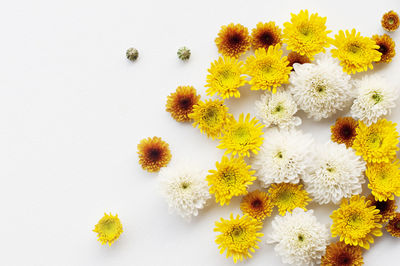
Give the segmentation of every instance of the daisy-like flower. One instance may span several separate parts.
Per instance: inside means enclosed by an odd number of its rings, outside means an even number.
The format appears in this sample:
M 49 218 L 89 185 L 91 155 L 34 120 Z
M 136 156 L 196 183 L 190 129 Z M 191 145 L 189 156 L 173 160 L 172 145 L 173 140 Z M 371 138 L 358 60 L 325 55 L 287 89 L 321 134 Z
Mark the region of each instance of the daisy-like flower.
M 385 63 L 389 63 L 395 55 L 395 43 L 389 35 L 385 34 L 383 35 L 373 35 L 372 38 L 379 47 L 378 51 L 382 54 L 381 57 L 380 61 L 377 62 L 379 63 L 383 62 Z
M 326 251 L 324 255 L 321 260 L 321 266 L 359 266 L 363 265 L 362 249 L 358 246 L 351 246 L 339 241 L 340 242 L 332 243 L 326 247 Z
M 230 220 L 226 220 L 222 218 L 220 222 L 215 222 L 214 232 L 220 232 L 215 241 L 219 248 L 221 255 L 226 249 L 227 253 L 227 258 L 232 256 L 235 264 L 238 261 L 243 261 L 243 259 L 251 258 L 252 256 L 250 252 L 255 252 L 255 249 L 259 248 L 257 244 L 261 241 L 260 238 L 264 234 L 260 232 L 262 228 L 262 224 L 257 220 L 245 215 L 241 217 L 238 214 L 235 219 L 231 212 Z
M 251 166 L 246 164 L 243 158 L 237 158 L 231 157 L 229 160 L 227 156 L 223 156 L 221 162 L 216 162 L 216 166 L 217 170 L 209 170 L 210 175 L 207 176 L 206 179 L 210 188 L 209 190 L 211 194 L 215 194 L 215 198 L 217 203 L 219 202 L 222 206 L 225 204 L 229 205 L 230 199 L 234 196 L 244 195 L 247 194 L 247 189 L 253 182 L 256 178 L 254 175 L 255 171 L 250 170 Z
M 380 222 L 381 223 L 385 223 L 390 220 L 394 218 L 396 215 L 397 206 L 395 200 L 377 201 L 374 196 L 375 195 L 370 194 L 367 198 L 368 201 L 370 201 L 370 205 L 373 206 L 381 212 L 378 213 L 382 215 Z
M 331 140 L 334 142 L 341 144 L 345 144 L 347 148 L 352 147 L 354 139 L 355 139 L 356 135 L 356 129 L 358 125 L 358 121 L 357 121 L 350 117 L 340 117 L 342 118 L 338 118 L 333 126 L 331 126 Z
M 351 92 L 350 76 L 344 73 L 336 60 L 324 54 L 312 64 L 295 64 L 294 67 L 295 71 L 291 74 L 290 79 L 291 84 L 289 87 L 299 108 L 305 112 L 309 118 L 312 118 L 317 121 L 323 118 L 327 118 L 338 111 L 343 109 L 350 101 L 352 97 Z
M 392 32 L 398 29 L 398 28 L 400 24 L 400 20 L 398 14 L 392 10 L 384 14 L 381 20 L 381 24 L 383 28 L 387 31 Z
M 310 170 L 309 174 L 304 176 L 305 187 L 313 199 L 320 204 L 325 204 L 331 202 L 335 204 L 339 203 L 344 198 L 348 198 L 353 195 L 361 193 L 362 189 L 362 184 L 365 182 L 363 174 L 365 167 L 365 163 L 360 157 L 356 155 L 352 149 L 347 149 L 345 145 L 329 142 L 324 145 L 320 145 L 316 147 L 314 161 Z
M 307 173 L 311 163 L 311 149 L 313 142 L 312 136 L 309 134 L 304 134 L 300 131 L 296 130 L 285 131 L 287 130 L 279 131 L 271 128 L 265 135 L 265 140 L 258 155 L 254 158 L 253 167 L 258 171 L 258 178 L 264 187 L 268 187 L 271 183 L 298 183 L 301 178 Z
M 329 47 L 329 39 L 328 34 L 332 31 L 327 31 L 325 25 L 326 21 L 326 17 L 321 17 L 316 13 L 309 15 L 308 10 L 301 10 L 298 15 L 291 13 L 291 22 L 284 23 L 284 29 L 283 40 L 287 45 L 287 50 L 292 50 L 300 54 L 306 56 L 312 60 L 315 54 L 325 51 L 325 47 Z
M 356 33 L 356 29 L 352 29 L 351 34 L 347 29 L 345 34 L 341 29 L 339 32 L 339 34 L 335 35 L 335 40 L 332 41 L 332 43 L 337 49 L 331 49 L 332 56 L 339 59 L 343 67 L 343 71 L 349 74 L 353 74 L 357 72 L 361 72 L 369 70 L 367 68 L 373 69 L 372 62 L 376 62 L 380 61 L 381 57 L 381 53 L 377 50 L 379 47 L 373 40 L 367 37 L 360 36 L 360 33 Z
M 105 213 L 104 215 L 95 226 L 93 232 L 97 233 L 98 239 L 98 241 L 102 244 L 109 244 L 110 247 L 119 237 L 123 231 L 122 225 L 119 219 L 117 213 L 114 217 L 111 213 L 109 215 Z
M 211 137 L 212 139 L 219 138 L 221 134 L 224 127 L 232 117 L 228 112 L 228 107 L 225 106 L 223 101 L 218 99 L 212 100 L 213 99 L 208 99 L 204 101 L 200 101 L 195 105 L 193 107 L 193 112 L 188 115 L 188 117 L 194 120 L 193 127 L 198 126 L 201 133 L 206 133 L 208 137 Z
M 172 156 L 169 148 L 169 144 L 164 141 L 159 137 L 155 137 L 151 138 L 142 139 L 137 146 L 139 158 L 139 163 L 143 169 L 149 172 L 155 172 L 159 171 L 161 167 L 165 167 L 170 161 Z
M 262 129 L 264 126 L 258 123 L 260 122 L 254 118 L 250 119 L 250 114 L 247 114 L 245 119 L 243 113 L 239 115 L 239 120 L 231 119 L 224 129 L 224 133 L 219 145 L 216 147 L 222 149 L 227 149 L 225 153 L 226 154 L 232 153 L 233 156 L 237 154 L 240 156 L 250 156 L 250 151 L 255 154 L 257 154 L 260 146 L 262 145 L 263 139 L 261 136 L 263 135 Z
M 370 206 L 370 202 L 365 200 L 365 196 L 354 195 L 350 200 L 344 199 L 341 204 L 339 209 L 335 210 L 330 217 L 332 218 L 333 222 L 331 227 L 332 237 L 340 236 L 340 241 L 343 241 L 347 244 L 354 246 L 360 246 L 368 250 L 370 246 L 369 244 L 374 242 L 373 236 L 381 236 L 382 234 L 380 221 L 382 216 L 379 214 L 379 210 L 374 207 L 376 206 Z
M 277 184 L 272 184 L 268 191 L 270 195 L 273 204 L 278 207 L 279 214 L 283 216 L 287 211 L 291 213 L 295 208 L 301 208 L 306 210 L 306 207 L 311 200 L 308 196 L 308 193 L 302 188 L 303 186 L 299 184 L 283 183 Z
M 355 86 L 357 90 L 357 96 L 351 108 L 351 115 L 369 125 L 372 123 L 376 123 L 379 118 L 390 114 L 392 109 L 396 106 L 396 101 L 399 96 L 397 89 L 392 86 L 386 79 L 376 74 L 375 75 L 365 76 L 360 80 L 355 82 Z
M 251 43 L 251 38 L 247 28 L 240 24 L 235 24 L 231 23 L 228 25 L 224 25 L 222 26 L 217 38 L 215 40 L 218 50 L 222 55 L 236 58 L 245 52 L 250 49 Z
M 366 175 L 369 180 L 368 188 L 372 189 L 372 195 L 374 195 L 376 200 L 385 201 L 389 199 L 392 200 L 394 199 L 394 195 L 400 196 L 400 160 L 396 160 L 391 163 L 369 163 L 367 166 Z
M 388 225 L 385 227 L 388 232 L 394 237 L 400 238 L 400 213 L 396 213 L 396 215 L 393 219 L 389 221 Z
M 288 56 L 289 66 L 292 67 L 296 63 L 300 64 L 311 63 L 311 61 L 307 56 L 299 54 L 299 53 L 292 51 L 288 54 Z M 292 70 L 294 70 L 293 68 Z
M 267 217 L 271 216 L 272 211 L 274 206 L 270 198 L 267 193 L 259 190 L 255 190 L 251 192 L 244 196 L 241 202 L 240 207 L 243 213 L 248 215 L 257 220 L 262 221 Z
M 325 251 L 325 247 L 329 242 L 329 231 L 326 226 L 318 222 L 312 210 L 306 211 L 296 207 L 291 214 L 289 213 L 282 217 L 276 216 L 272 222 L 272 233 L 267 236 L 267 243 L 277 243 L 274 249 L 281 256 L 284 263 L 299 265 L 314 265 L 319 264 L 321 258 Z
M 255 51 L 255 55 L 250 56 L 246 59 L 245 68 L 245 73 L 252 77 L 248 84 L 252 85 L 251 90 L 270 90 L 274 93 L 276 92 L 276 88 L 284 84 L 288 83 L 290 73 L 292 68 L 288 66 L 289 61 L 288 61 L 286 56 L 282 57 L 283 52 L 280 48 L 279 44 L 273 46 L 269 46 L 268 50 L 260 48 Z
M 388 163 L 392 161 L 396 156 L 396 151 L 400 149 L 397 147 L 399 134 L 396 130 L 396 124 L 392 122 L 385 119 L 382 119 L 371 125 L 368 126 L 361 122 L 356 130 L 357 135 L 353 143 L 353 148 L 356 152 L 357 155 L 363 156 L 364 160 L 369 163 L 377 163 L 384 162 Z
M 297 112 L 297 106 L 290 92 L 283 90 L 281 90 L 274 94 L 267 92 L 261 96 L 260 101 L 256 101 L 255 105 L 256 109 L 257 115 L 260 119 L 265 125 L 267 127 L 274 125 L 278 126 L 280 128 L 289 129 L 300 125 L 302 121 L 299 117 L 293 115 Z
M 202 209 L 205 205 L 207 200 L 211 197 L 209 193 L 204 171 L 194 169 L 187 164 L 181 164 L 162 169 L 159 174 L 160 180 L 160 189 L 161 193 L 166 200 L 170 211 L 176 213 L 188 221 L 190 221 L 193 216 L 197 216 L 200 209 Z
M 243 63 L 234 58 L 230 57 L 220 57 L 218 60 L 213 62 L 210 69 L 208 69 L 209 75 L 207 75 L 207 84 L 204 86 L 209 88 L 206 91 L 208 95 L 214 95 L 215 93 L 222 97 L 223 99 L 231 97 L 240 98 L 240 93 L 238 88 L 242 86 L 247 82 L 243 74 Z
M 176 90 L 176 92 L 170 94 L 167 98 L 166 109 L 176 121 L 181 122 L 186 122 L 192 120 L 188 116 L 193 110 L 193 105 L 196 105 L 200 99 L 200 95 L 198 95 L 194 87 L 190 86 L 179 86 Z
M 269 46 L 274 45 L 281 44 L 281 36 L 282 32 L 280 28 L 273 21 L 266 23 L 259 22 L 256 26 L 257 27 L 252 30 L 252 45 L 254 49 L 263 48 L 267 50 Z

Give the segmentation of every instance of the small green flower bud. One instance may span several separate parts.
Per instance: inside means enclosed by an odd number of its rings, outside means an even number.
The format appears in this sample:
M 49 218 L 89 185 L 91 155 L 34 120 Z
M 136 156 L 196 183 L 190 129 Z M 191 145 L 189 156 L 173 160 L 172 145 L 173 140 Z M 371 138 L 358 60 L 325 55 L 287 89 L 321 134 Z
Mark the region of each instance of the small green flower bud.
M 128 59 L 132 61 L 136 61 L 139 55 L 138 50 L 134 48 L 130 48 L 126 51 L 126 55 Z
M 179 58 L 180 59 L 184 61 L 188 60 L 189 59 L 191 55 L 191 50 L 186 47 L 182 47 L 178 50 L 177 54 Z

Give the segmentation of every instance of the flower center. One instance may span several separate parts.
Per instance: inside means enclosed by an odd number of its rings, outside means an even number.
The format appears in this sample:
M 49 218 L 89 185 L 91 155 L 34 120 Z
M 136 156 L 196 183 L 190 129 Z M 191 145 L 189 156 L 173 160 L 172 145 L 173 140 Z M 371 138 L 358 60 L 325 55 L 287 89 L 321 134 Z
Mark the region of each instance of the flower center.
M 239 226 L 232 228 L 231 236 L 233 241 L 239 241 L 243 238 L 245 237 L 245 230 Z
M 382 95 L 377 92 L 374 92 L 371 97 L 375 103 L 376 104 L 380 103 L 380 101 L 381 103 L 383 99 Z
M 396 229 L 400 229 L 400 220 L 395 223 L 395 227 Z
M 393 23 L 394 25 L 395 19 L 392 17 L 391 17 L 388 19 L 388 23 L 392 25 Z
M 349 216 L 348 225 L 349 225 L 354 228 L 355 227 L 359 227 L 360 225 L 363 221 L 362 217 L 357 213 L 355 213 Z
M 211 126 L 213 126 L 219 124 L 219 111 L 216 107 L 212 106 L 206 110 L 204 117 L 203 115 L 203 120 L 208 124 Z
M 223 179 L 226 183 L 226 184 L 230 185 L 234 185 L 236 182 L 236 172 L 234 170 L 228 169 L 226 170 L 222 173 L 222 177 Z
M 279 113 L 285 110 L 284 109 L 284 108 L 281 104 L 280 102 L 274 109 L 272 113 L 274 114 Z
M 232 45 L 237 45 L 242 41 L 242 37 L 238 34 L 233 34 L 235 35 L 231 35 L 229 38 L 229 43 Z
M 306 37 L 310 36 L 312 31 L 309 26 L 308 24 L 302 24 L 304 25 L 300 25 L 300 27 L 298 29 L 301 34 Z
M 251 202 L 251 206 L 254 208 L 260 208 L 262 205 L 262 201 L 259 199 L 255 199 L 255 200 Z
M 115 233 L 115 225 L 114 221 L 110 220 L 105 220 L 107 221 L 104 221 L 102 228 L 104 233 L 107 235 L 111 235 Z
M 220 70 L 219 74 L 221 78 L 220 77 L 219 81 L 222 87 L 224 87 L 231 86 L 234 81 L 236 76 L 234 72 L 229 69 L 225 69 L 221 71 Z
M 278 199 L 284 202 L 290 201 L 292 199 L 293 195 L 294 194 L 288 191 L 283 191 L 279 194 L 278 198 L 280 198 Z
M 155 148 L 151 148 L 148 153 L 148 156 L 150 160 L 154 162 L 160 160 L 161 156 L 161 151 L 159 149 Z
M 188 182 L 182 182 L 181 185 L 182 190 L 183 189 L 187 189 L 190 185 L 190 183 Z
M 369 137 L 369 147 L 375 149 L 379 148 L 382 144 L 382 139 L 379 135 L 372 133 Z
M 379 211 L 380 209 L 380 214 L 385 213 L 387 211 L 388 207 L 388 202 L 386 201 L 376 201 L 375 206 Z
M 273 44 L 274 40 L 274 39 L 271 33 L 269 32 L 263 32 L 259 38 L 261 42 L 265 45 L 266 45 L 270 46 L 269 45 Z
M 350 265 L 351 263 L 351 259 L 346 255 L 348 254 L 340 254 L 338 258 L 338 264 L 341 265 Z
M 387 53 L 388 49 L 385 45 L 381 44 L 380 46 L 379 44 L 379 48 L 378 51 L 384 55 Z
M 280 151 L 274 156 L 280 159 L 284 158 L 283 157 L 283 155 L 281 151 Z
M 304 240 L 304 236 L 300 234 L 298 236 L 298 240 L 301 242 L 305 241 Z
M 188 110 L 191 106 L 191 99 L 189 98 L 181 98 L 179 101 L 179 105 L 181 109 L 186 110 Z
M 347 139 L 353 136 L 353 131 L 351 127 L 347 125 L 345 125 L 340 128 L 340 133 L 341 137 L 345 138 L 346 139 Z
M 349 47 L 349 51 L 354 54 L 357 54 L 361 49 L 361 47 L 357 44 L 351 44 Z
M 247 144 L 249 141 L 251 136 L 248 128 L 244 126 L 239 126 L 235 131 L 234 129 L 233 136 L 234 138 L 238 143 L 243 144 Z

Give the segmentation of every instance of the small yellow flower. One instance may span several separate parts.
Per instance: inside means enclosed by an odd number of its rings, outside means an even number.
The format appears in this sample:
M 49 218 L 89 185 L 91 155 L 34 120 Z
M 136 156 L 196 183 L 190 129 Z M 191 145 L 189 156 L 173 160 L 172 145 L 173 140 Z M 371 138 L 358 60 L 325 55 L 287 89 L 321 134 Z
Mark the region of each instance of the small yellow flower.
M 104 244 L 108 243 L 110 247 L 119 237 L 123 231 L 122 225 L 119 218 L 118 219 L 118 215 L 113 216 L 110 212 L 110 215 L 109 215 L 105 213 L 104 215 L 95 226 L 95 228 L 92 232 L 96 232 L 98 236 L 98 241 L 102 243 L 100 244 Z
M 217 203 L 219 202 L 222 206 L 225 204 L 229 205 L 230 199 L 234 196 L 244 195 L 247 194 L 247 189 L 253 182 L 256 178 L 254 175 L 255 171 L 250 170 L 251 166 L 246 164 L 243 158 L 229 158 L 223 155 L 221 162 L 216 162 L 216 166 L 217 170 L 209 170 L 210 176 L 209 174 L 206 178 L 210 187 L 209 194 L 215 194 L 215 198 Z
M 302 189 L 302 185 L 298 184 L 286 183 L 281 183 L 277 184 L 272 184 L 268 191 L 270 195 L 273 204 L 278 207 L 279 213 L 283 217 L 287 211 L 291 213 L 297 207 L 301 208 L 306 211 L 306 207 L 311 200 L 308 195 L 306 190 Z
M 217 38 L 215 40 L 219 53 L 225 56 L 233 57 L 237 58 L 238 57 L 245 52 L 250 49 L 251 43 L 251 38 L 247 28 L 240 24 L 236 24 L 230 23 L 231 24 L 222 26 Z
M 238 260 L 243 261 L 243 259 L 251 258 L 252 256 L 250 252 L 255 252 L 255 249 L 258 249 L 258 242 L 261 242 L 260 238 L 264 234 L 259 232 L 262 228 L 262 226 L 260 222 L 246 215 L 240 217 L 238 214 L 235 219 L 231 212 L 230 220 L 226 220 L 221 217 L 221 222 L 215 222 L 214 232 L 220 232 L 215 241 L 219 248 L 221 254 L 227 251 L 227 258 L 232 256 L 235 264 Z
M 374 195 L 370 194 L 367 198 L 370 202 L 370 206 L 373 206 L 381 212 L 378 213 L 382 215 L 380 222 L 381 223 L 385 223 L 390 220 L 394 218 L 396 216 L 396 212 L 397 208 L 396 201 L 394 200 L 379 201 L 375 199 Z
M 391 163 L 371 163 L 367 165 L 366 175 L 369 180 L 368 188 L 372 189 L 372 194 L 374 195 L 376 200 L 380 201 L 393 200 L 395 195 L 400 196 L 400 160 L 396 160 Z
M 247 196 L 244 196 L 241 202 L 240 207 L 243 213 L 248 215 L 260 221 L 264 220 L 266 217 L 271 215 L 273 209 L 273 205 L 270 198 L 267 193 L 259 190 L 255 190 L 245 195 Z
M 269 46 L 274 45 L 281 44 L 281 30 L 273 21 L 266 23 L 259 22 L 256 26 L 257 27 L 252 30 L 252 45 L 254 49 L 263 48 L 267 50 Z
M 389 63 L 395 55 L 395 43 L 389 35 L 385 34 L 383 35 L 373 35 L 372 38 L 379 47 L 377 50 L 382 54 L 381 57 L 380 61 L 377 62 L 379 63 L 383 62 L 385 63 Z

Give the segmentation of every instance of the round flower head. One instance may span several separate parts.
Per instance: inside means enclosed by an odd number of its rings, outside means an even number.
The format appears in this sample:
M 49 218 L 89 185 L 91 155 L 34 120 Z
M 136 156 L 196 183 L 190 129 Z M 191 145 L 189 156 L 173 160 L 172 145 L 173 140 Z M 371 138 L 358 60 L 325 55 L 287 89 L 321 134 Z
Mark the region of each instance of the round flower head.
M 368 201 L 370 201 L 370 206 L 373 206 L 381 212 L 378 213 L 382 215 L 380 222 L 381 223 L 385 223 L 390 220 L 394 218 L 396 216 L 396 212 L 397 208 L 395 200 L 377 201 L 374 196 L 375 195 L 370 194 L 367 198 Z
M 394 237 L 400 238 L 400 213 L 396 213 L 396 215 L 393 219 L 389 221 L 388 225 L 386 226 L 386 230 Z
M 279 214 L 283 216 L 287 211 L 291 213 L 295 208 L 301 208 L 305 210 L 307 209 L 305 208 L 311 200 L 308 196 L 308 192 L 301 188 L 304 186 L 300 185 L 301 184 L 282 183 L 277 184 L 272 184 L 268 191 L 270 195 L 273 204 L 278 207 Z
M 287 50 L 292 50 L 313 60 L 313 56 L 318 53 L 325 51 L 325 47 L 329 47 L 328 39 L 329 40 L 328 34 L 332 31 L 327 31 L 325 25 L 326 21 L 326 17 L 321 17 L 316 13 L 309 15 L 308 10 L 301 10 L 298 15 L 291 13 L 291 22 L 284 23 L 284 32 L 283 37 L 284 41 L 287 45 Z
M 127 49 L 126 53 L 126 57 L 131 61 L 136 61 L 138 58 L 139 54 L 138 50 L 132 47 L 128 49 Z
M 397 30 L 399 26 L 400 22 L 400 20 L 398 14 L 392 10 L 384 14 L 381 20 L 381 24 L 383 28 L 387 31 L 391 32 Z
M 240 217 L 238 214 L 236 218 L 234 218 L 231 212 L 230 220 L 226 220 L 222 218 L 220 222 L 215 222 L 214 232 L 220 232 L 215 241 L 219 248 L 221 255 L 226 249 L 227 253 L 227 258 L 232 256 L 235 264 L 238 260 L 243 261 L 243 259 L 251 258 L 252 256 L 250 252 L 255 252 L 255 248 L 256 249 L 260 248 L 257 245 L 263 235 L 260 231 L 262 228 L 262 224 L 258 221 L 246 215 Z
M 329 242 L 329 232 L 327 227 L 319 223 L 314 215 L 312 210 L 306 211 L 296 207 L 291 214 L 289 213 L 282 217 L 276 216 L 272 222 L 272 233 L 267 236 L 267 243 L 277 243 L 274 249 L 282 258 L 283 263 L 299 265 L 314 265 L 319 264 L 321 258 L 325 251 L 325 247 Z
M 234 58 L 228 57 L 220 57 L 218 60 L 213 62 L 210 69 L 208 69 L 209 75 L 207 75 L 207 84 L 204 86 L 209 88 L 206 91 L 208 95 L 214 95 L 215 93 L 222 97 L 223 99 L 231 97 L 240 98 L 240 93 L 238 88 L 246 84 L 245 76 L 244 78 L 243 73 L 243 63 Z
M 358 155 L 357 157 L 352 149 L 347 149 L 345 145 L 329 142 L 324 145 L 320 145 L 316 147 L 314 160 L 311 168 L 309 174 L 304 177 L 305 187 L 313 199 L 320 204 L 325 204 L 331 202 L 337 204 L 344 198 L 348 198 L 353 195 L 361 193 L 362 189 L 362 184 L 365 182 L 363 174 L 365 170 L 365 163 Z
M 362 121 L 368 125 L 372 123 L 376 123 L 378 119 L 382 117 L 391 113 L 391 109 L 393 109 L 396 105 L 395 103 L 399 96 L 397 89 L 392 86 L 387 80 L 380 76 L 375 74 L 376 75 L 365 76 L 360 80 L 355 82 L 355 86 L 357 90 L 357 96 L 353 103 L 351 108 L 351 112 L 352 116 Z
M 254 159 L 253 166 L 258 172 L 258 178 L 261 182 L 262 186 L 267 187 L 272 183 L 298 183 L 301 178 L 306 174 L 311 163 L 311 147 L 313 143 L 313 140 L 310 134 L 304 134 L 300 131 L 296 130 L 292 130 L 288 131 L 284 130 L 280 131 L 273 129 L 267 131 L 264 142 L 259 153 Z
M 274 94 L 267 92 L 261 96 L 261 100 L 255 103 L 257 115 L 260 119 L 265 125 L 267 127 L 274 125 L 278 126 L 280 128 L 289 129 L 300 125 L 302 121 L 299 117 L 293 115 L 297 112 L 297 106 L 290 92 L 281 90 Z
M 263 48 L 267 50 L 269 46 L 274 45 L 281 44 L 281 30 L 273 21 L 266 23 L 259 22 L 256 27 L 252 31 L 252 45 L 254 49 Z
M 321 260 L 321 266 L 359 266 L 363 265 L 362 249 L 358 246 L 351 246 L 339 241 L 340 242 L 333 243 L 327 246 L 325 254 Z
M 246 60 L 245 67 L 245 71 L 251 78 L 248 84 L 252 85 L 251 90 L 270 90 L 274 93 L 276 92 L 276 88 L 284 84 L 288 83 L 290 73 L 292 68 L 288 66 L 289 61 L 288 61 L 286 56 L 282 57 L 283 52 L 280 48 L 279 44 L 273 46 L 269 46 L 268 51 L 262 48 L 256 49 L 254 57 L 253 55 L 249 56 Z
M 244 195 L 247 194 L 247 188 L 257 179 L 252 175 L 256 172 L 250 170 L 251 166 L 247 165 L 243 159 L 244 158 L 229 158 L 223 155 L 221 162 L 216 162 L 216 166 L 217 170 L 209 170 L 210 175 L 207 176 L 206 179 L 210 188 L 209 190 L 211 194 L 215 194 L 215 198 L 217 203 L 219 202 L 222 206 L 225 204 L 229 205 L 230 199 L 234 196 Z
M 376 206 L 370 206 L 370 202 L 365 200 L 365 196 L 354 195 L 350 200 L 344 199 L 341 204 L 339 209 L 335 210 L 330 217 L 332 218 L 333 222 L 331 227 L 332 237 L 340 236 L 340 241 L 343 241 L 347 244 L 354 246 L 360 246 L 368 250 L 370 246 L 369 244 L 374 242 L 373 236 L 381 236 L 382 234 L 381 230 L 382 226 L 380 223 L 381 217 L 379 210 L 374 207 Z
M 331 140 L 334 142 L 341 144 L 345 144 L 347 148 L 352 147 L 354 139 L 355 139 L 356 135 L 356 129 L 358 125 L 358 121 L 357 121 L 350 117 L 342 117 L 337 119 L 335 124 L 331 127 Z
M 309 118 L 312 118 L 317 121 L 323 118 L 327 118 L 338 111 L 343 109 L 351 101 L 351 91 L 350 76 L 344 73 L 336 60 L 326 55 L 323 55 L 312 64 L 295 64 L 294 67 L 295 71 L 291 74 L 290 79 L 291 84 L 289 87 L 294 98 L 297 103 L 299 108 L 305 112 Z
M 338 35 L 335 35 L 335 40 L 332 41 L 332 43 L 337 49 L 331 49 L 332 56 L 339 59 L 343 67 L 343 71 L 349 74 L 353 74 L 357 72 L 361 72 L 369 70 L 367 68 L 373 69 L 372 62 L 376 62 L 380 61 L 381 53 L 377 50 L 379 47 L 373 40 L 367 37 L 360 36 L 360 32 L 356 34 L 356 30 L 354 28 L 350 33 L 347 29 L 345 34 L 341 29 Z
M 207 200 L 211 197 L 208 191 L 208 187 L 205 178 L 205 173 L 200 170 L 194 169 L 187 164 L 182 164 L 162 169 L 159 174 L 160 180 L 160 189 L 161 193 L 166 200 L 167 201 L 170 212 L 175 212 L 186 220 L 190 221 L 191 218 L 198 215 L 198 211 L 204 207 Z
M 191 50 L 186 47 L 182 47 L 178 49 L 177 54 L 179 59 L 183 61 L 187 61 L 190 58 L 191 54 Z
M 300 64 L 311 63 L 311 61 L 307 56 L 299 54 L 300 53 L 294 52 L 293 51 L 289 53 L 287 58 L 288 58 L 290 68 L 291 67 L 296 63 Z M 294 70 L 293 68 L 292 70 Z
M 264 138 L 260 137 L 263 135 L 262 129 L 264 126 L 258 123 L 260 122 L 254 118 L 250 119 L 250 114 L 247 114 L 245 118 L 244 117 L 243 113 L 239 115 L 239 120 L 231 119 L 224 129 L 224 134 L 217 148 L 223 149 L 227 149 L 225 153 L 226 154 L 232 153 L 232 155 L 246 156 L 250 157 L 250 150 L 256 155 L 261 146 Z
M 273 208 L 273 203 L 272 203 L 270 198 L 267 193 L 259 190 L 255 190 L 245 195 L 247 196 L 244 196 L 241 202 L 240 207 L 243 213 L 248 215 L 257 220 L 262 221 L 267 217 L 271 216 L 271 215 Z
M 102 244 L 105 244 L 108 243 L 110 247 L 119 237 L 123 231 L 122 225 L 119 219 L 117 213 L 114 217 L 111 213 L 109 215 L 105 213 L 104 215 L 95 226 L 95 228 L 92 232 L 96 232 L 98 237 L 98 241 Z
M 228 112 L 228 107 L 225 106 L 222 100 L 215 99 L 215 100 L 208 99 L 204 101 L 199 101 L 198 104 L 194 105 L 192 113 L 189 114 L 188 117 L 194 120 L 193 127 L 198 126 L 201 133 L 206 133 L 208 137 L 211 137 L 212 139 L 219 138 L 225 125 L 227 124 L 231 117 L 231 116 Z
M 222 55 L 236 58 L 245 52 L 250 49 L 251 43 L 251 38 L 247 28 L 240 24 L 236 24 L 230 23 L 231 24 L 222 26 L 217 38 L 215 40 L 218 50 Z
M 387 119 L 382 119 L 377 122 L 367 127 L 363 122 L 360 122 L 358 128 L 356 129 L 357 135 L 353 143 L 353 148 L 356 152 L 357 155 L 363 156 L 364 160 L 369 163 L 377 163 L 384 162 L 388 163 L 392 161 L 396 156 L 396 151 L 400 149 L 397 146 L 399 140 L 398 139 L 399 136 L 396 130 L 396 124 L 386 120 Z
M 190 86 L 179 86 L 174 93 L 171 93 L 167 98 L 166 109 L 176 121 L 180 122 L 184 122 L 192 120 L 188 116 L 193 110 L 193 106 L 197 104 L 200 99 L 200 95 L 198 95 L 194 87 Z
M 164 141 L 159 137 L 155 137 L 151 138 L 142 139 L 137 146 L 139 158 L 139 162 L 143 169 L 149 172 L 155 172 L 159 171 L 161 167 L 165 167 L 170 161 L 172 156 L 169 148 L 169 144 Z
M 369 180 L 368 188 L 372 189 L 372 195 L 374 195 L 376 200 L 383 201 L 389 200 L 394 200 L 394 195 L 400 196 L 400 160 L 396 160 L 391 163 L 369 163 L 367 166 L 366 175 Z
M 378 51 L 382 54 L 381 57 L 380 61 L 377 62 L 379 63 L 383 62 L 385 63 L 389 63 L 395 55 L 395 43 L 389 35 L 385 34 L 383 35 L 373 35 L 372 38 L 379 47 Z

